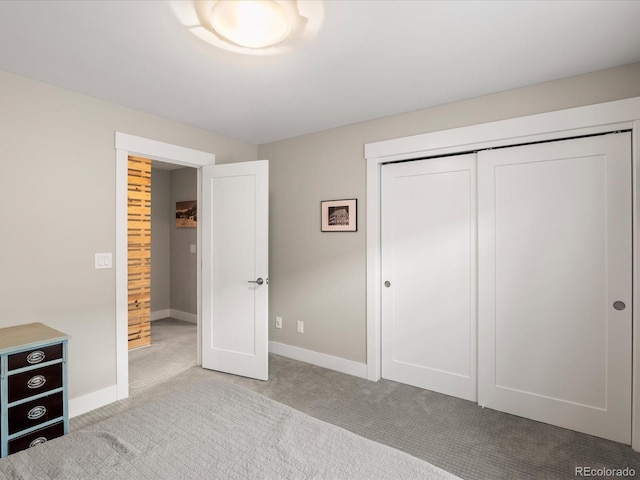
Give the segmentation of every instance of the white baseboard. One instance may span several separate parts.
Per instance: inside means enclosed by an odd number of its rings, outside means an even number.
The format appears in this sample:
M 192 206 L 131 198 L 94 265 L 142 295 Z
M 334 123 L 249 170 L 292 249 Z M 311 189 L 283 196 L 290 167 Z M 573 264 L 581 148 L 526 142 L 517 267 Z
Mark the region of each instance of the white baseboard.
M 167 318 L 171 316 L 171 310 L 169 309 L 163 309 L 165 310 L 160 310 L 151 312 L 150 319 L 152 321 Z
M 163 310 L 159 310 L 151 313 L 150 320 L 153 321 L 171 317 L 180 320 L 196 324 L 197 322 L 197 314 L 189 313 L 174 309 L 167 309 Z
M 69 399 L 69 418 L 72 418 L 116 401 L 117 399 L 117 387 L 116 385 L 73 399 Z
M 269 341 L 269 351 L 272 353 L 297 360 L 351 375 L 363 378 L 367 378 L 367 368 L 366 364 L 353 361 L 309 350 L 273 341 Z
M 365 364 L 317 352 L 269 340 L 269 351 L 272 353 L 315 365 L 362 378 L 367 378 L 367 368 Z M 117 386 L 116 385 L 73 399 L 69 399 L 69 417 L 72 418 L 117 401 Z M 178 311 L 171 310 L 172 314 L 167 316 L 178 319 L 195 323 L 196 315 Z
M 173 309 L 169 310 L 171 311 L 170 317 L 195 324 L 197 323 L 197 314 L 194 314 L 181 311 Z

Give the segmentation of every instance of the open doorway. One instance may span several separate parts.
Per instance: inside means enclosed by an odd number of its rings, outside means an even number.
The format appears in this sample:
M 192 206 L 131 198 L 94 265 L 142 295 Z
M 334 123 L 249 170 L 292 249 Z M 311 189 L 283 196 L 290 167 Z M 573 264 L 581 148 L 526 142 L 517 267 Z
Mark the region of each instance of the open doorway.
M 197 363 L 197 214 L 197 169 L 180 165 L 152 160 L 150 164 L 150 231 L 149 282 L 150 296 L 147 314 L 150 337 L 144 346 L 136 348 L 138 340 L 131 335 L 132 308 L 131 299 L 137 288 L 137 283 L 132 293 L 131 276 L 131 261 L 135 261 L 137 245 L 132 245 L 130 230 L 128 250 L 129 264 L 129 382 L 130 396 L 134 397 L 162 383 L 193 366 Z
M 215 156 L 212 154 L 122 133 L 116 132 L 115 136 L 116 158 L 116 258 L 115 262 L 116 272 L 116 355 L 117 371 L 116 400 L 128 398 L 129 392 L 128 311 L 127 264 L 127 219 L 128 157 L 133 155 L 183 167 L 192 167 L 196 174 L 197 203 L 201 200 L 201 167 L 215 164 Z M 201 271 L 201 255 L 199 247 L 201 240 L 201 233 L 199 225 L 196 229 L 196 295 L 197 313 L 195 317 L 196 325 L 196 362 L 200 365 L 201 351 L 200 347 L 201 325 L 200 313 L 202 276 Z
M 215 155 L 116 132 L 116 272 L 116 400 L 127 398 L 129 394 L 129 373 L 127 339 L 127 163 L 130 155 L 197 168 L 197 203 L 201 206 L 196 229 L 197 295 L 197 363 L 209 369 L 266 380 L 268 376 L 268 240 L 269 171 L 267 160 L 215 165 Z M 225 331 L 217 335 L 212 335 L 213 329 L 225 327 Z M 227 285 L 234 284 L 233 295 L 229 295 Z M 241 318 L 241 322 L 227 321 L 231 318 Z M 237 229 L 237 219 L 245 219 Z M 219 314 L 227 308 L 232 314 Z M 223 262 L 226 258 L 243 260 Z M 111 387 L 103 396 L 111 395 Z M 234 229 L 224 228 L 233 223 Z M 202 338 L 208 339 L 205 348 Z M 217 314 L 212 310 L 215 303 Z

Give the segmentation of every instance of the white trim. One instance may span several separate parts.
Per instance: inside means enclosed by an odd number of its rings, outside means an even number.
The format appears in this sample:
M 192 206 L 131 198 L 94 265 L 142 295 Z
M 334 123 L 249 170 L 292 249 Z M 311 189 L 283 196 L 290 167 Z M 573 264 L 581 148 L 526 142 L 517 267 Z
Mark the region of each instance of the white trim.
M 117 386 L 115 385 L 69 400 L 69 417 L 72 418 L 109 404 L 115 402 L 117 399 Z
M 128 331 L 127 286 L 127 176 L 128 156 L 133 155 L 196 168 L 215 164 L 215 154 L 208 153 L 115 131 L 116 169 L 116 256 L 115 262 L 116 273 L 116 383 L 117 391 L 116 400 L 127 398 L 129 393 L 128 350 L 127 345 Z M 198 328 L 198 342 L 200 338 L 201 320 L 199 312 L 196 321 Z M 200 173 L 198 170 L 198 200 L 200 200 L 201 184 Z M 198 293 L 200 290 L 201 274 L 198 262 Z M 199 225 L 197 231 L 198 244 L 201 237 Z M 198 311 L 201 312 L 200 297 L 198 294 Z M 198 245 L 198 261 L 200 249 Z M 198 352 L 198 363 L 200 357 Z
M 196 255 L 197 267 L 197 284 L 196 289 L 197 303 L 197 317 L 196 321 L 197 325 L 197 341 L 197 356 L 196 360 L 198 365 L 202 365 L 202 314 L 203 308 L 202 285 L 202 260 L 203 230 L 201 227 L 201 222 L 198 222 L 196 231 L 197 241 Z M 203 205 L 203 191 L 202 168 L 197 168 L 197 205 Z M 213 162 L 215 165 L 215 156 Z
M 191 323 L 197 324 L 197 314 L 190 313 L 174 309 L 170 309 L 170 317 L 183 321 Z
M 178 320 L 185 321 L 191 323 L 197 324 L 197 314 L 190 313 L 174 309 L 165 309 L 167 310 L 162 310 L 151 312 L 151 321 L 154 321 L 167 318 L 173 318 Z
M 115 132 L 115 148 L 118 150 L 124 150 L 128 152 L 128 155 L 139 155 L 145 158 L 181 165 L 199 168 L 200 166 L 210 165 L 215 163 L 215 155 L 209 153 L 191 149 L 141 137 L 131 135 L 119 132 Z
M 473 151 L 500 146 L 565 138 L 622 129 L 632 129 L 633 151 L 634 225 L 634 302 L 636 307 L 633 313 L 634 330 L 632 433 L 632 449 L 640 451 L 640 336 L 640 292 L 637 287 L 640 283 L 640 209 L 636 208 L 640 189 L 640 97 L 493 122 L 366 144 L 365 153 L 367 170 L 367 378 L 374 381 L 380 378 L 381 345 L 380 340 L 381 318 L 381 298 L 380 263 L 381 253 L 380 230 L 380 172 L 382 164 L 394 161 Z
M 640 164 L 640 120 L 636 120 L 634 124 L 632 135 L 632 172 L 633 184 L 632 188 L 633 202 L 633 296 L 632 354 L 633 358 L 632 371 L 632 448 L 640 452 L 640 334 L 640 215 Z
M 125 150 L 116 150 L 116 246 L 115 253 L 116 303 L 116 372 L 117 400 L 127 398 L 129 393 L 128 347 L 127 343 L 128 335 L 128 264 L 127 254 L 128 250 L 127 235 L 127 217 L 128 163 L 129 152 Z
M 416 158 L 424 154 L 433 155 L 436 150 L 451 148 L 453 152 L 457 152 L 510 144 L 517 138 L 519 143 L 558 138 L 558 132 L 562 132 L 564 137 L 568 136 L 567 131 L 596 128 L 600 126 L 634 121 L 640 109 L 640 96 L 635 98 L 527 116 L 446 130 L 365 144 L 365 158 L 379 158 L 404 155 L 408 158 Z M 580 135 L 589 133 L 575 132 Z
M 171 309 L 163 309 L 165 310 L 152 311 L 150 315 L 150 321 L 154 321 L 163 319 L 171 317 Z
M 381 164 L 374 159 L 367 160 L 367 203 L 366 212 L 367 218 L 366 225 L 367 245 L 366 249 L 367 265 L 367 324 L 366 328 L 367 340 L 367 380 L 378 381 L 381 377 L 381 288 L 373 288 L 381 283 L 381 224 L 379 220 L 381 216 L 381 204 L 379 200 L 381 192 Z
M 278 355 L 318 366 L 354 376 L 362 378 L 367 378 L 367 365 L 365 364 L 309 350 L 273 341 L 269 341 L 269 352 Z

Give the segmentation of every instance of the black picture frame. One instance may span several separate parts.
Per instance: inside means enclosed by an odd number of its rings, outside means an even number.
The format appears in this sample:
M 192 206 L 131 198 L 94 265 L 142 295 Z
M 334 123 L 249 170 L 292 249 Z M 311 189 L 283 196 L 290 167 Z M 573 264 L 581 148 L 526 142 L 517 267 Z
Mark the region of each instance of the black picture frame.
M 357 232 L 357 199 L 353 198 L 351 199 L 342 199 L 321 201 L 321 232 Z

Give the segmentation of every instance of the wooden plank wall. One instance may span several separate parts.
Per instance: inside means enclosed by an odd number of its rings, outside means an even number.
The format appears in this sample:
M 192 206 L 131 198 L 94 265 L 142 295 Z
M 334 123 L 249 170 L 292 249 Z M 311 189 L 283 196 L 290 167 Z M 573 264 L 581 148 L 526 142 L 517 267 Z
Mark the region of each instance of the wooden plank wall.
M 151 344 L 151 335 L 150 318 L 151 308 L 150 304 L 151 294 L 151 160 L 130 156 L 128 160 L 128 343 L 129 349 L 145 346 Z

